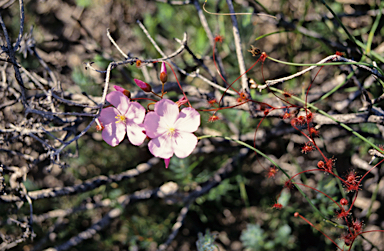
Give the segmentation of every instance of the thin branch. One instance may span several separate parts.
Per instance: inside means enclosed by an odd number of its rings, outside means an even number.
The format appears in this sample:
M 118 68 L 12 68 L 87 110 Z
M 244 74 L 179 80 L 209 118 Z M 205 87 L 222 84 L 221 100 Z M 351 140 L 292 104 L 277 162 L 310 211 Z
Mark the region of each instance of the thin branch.
M 77 194 L 92 190 L 102 185 L 123 180 L 137 176 L 142 173 L 147 171 L 159 162 L 159 158 L 151 158 L 148 162 L 140 164 L 135 168 L 126 171 L 121 173 L 108 176 L 99 176 L 85 181 L 80 184 L 72 186 L 52 188 L 44 189 L 36 191 L 28 192 L 28 196 L 29 196 L 31 200 L 37 200 L 47 198 L 51 198 Z M 0 195 L 0 202 L 7 202 L 7 203 L 20 201 L 24 201 L 25 199 L 21 197 L 14 195 Z
M 325 63 L 330 60 L 332 60 L 332 62 L 344 62 L 357 63 L 353 65 L 359 68 L 361 68 L 368 71 L 372 74 L 380 78 L 384 78 L 383 77 L 376 69 L 372 69 L 369 67 L 364 65 L 356 64 L 359 63 L 353 60 L 342 57 L 335 54 L 336 55 L 330 55 L 316 63 L 315 62 L 316 65 L 311 66 L 301 71 L 296 73 L 289 76 L 278 79 L 272 80 L 267 80 L 265 85 L 260 85 L 256 87 L 260 90 L 258 91 L 260 91 L 268 86 L 271 86 L 297 77 L 302 75 L 311 70 L 317 67 L 321 67 L 321 64 Z
M 115 208 L 110 211 L 101 219 L 94 224 L 89 228 L 75 236 L 66 242 L 60 245 L 53 248 L 49 248 L 44 251 L 62 251 L 70 249 L 72 247 L 77 245 L 85 240 L 92 238 L 95 234 L 103 229 L 111 223 L 111 221 L 121 216 L 127 206 L 139 201 L 144 200 L 155 198 L 165 198 L 174 194 L 177 192 L 178 186 L 172 182 L 168 182 L 158 188 L 151 190 L 143 190 L 135 192 L 133 195 L 126 195 L 122 196 L 117 200 L 120 201 L 120 207 Z
M 202 25 L 205 31 L 211 46 L 211 48 L 215 48 L 215 54 L 219 69 L 224 79 L 226 79 L 226 75 L 225 70 L 223 66 L 223 63 L 221 58 L 217 52 L 217 50 L 214 45 L 214 37 L 212 32 L 210 28 L 209 27 L 207 20 L 201 8 L 198 0 L 194 0 L 194 5 L 197 11 L 197 13 L 199 17 L 200 22 Z
M 127 59 L 130 57 L 122 51 L 115 41 L 111 36 L 109 29 L 108 27 L 107 32 L 107 36 L 111 42 L 123 56 L 125 58 L 123 59 Z
M 19 71 L 18 66 L 15 55 L 6 27 L 3 21 L 1 13 L 0 14 L 0 24 L 2 28 L 7 45 L 7 54 L 8 54 L 13 66 L 15 72 L 15 76 L 18 83 L 20 87 L 20 91 L 22 96 L 22 101 L 24 106 L 27 107 L 29 106 L 26 99 L 25 90 L 24 84 Z
M 14 48 L 15 52 L 17 50 L 19 46 L 23 35 L 24 23 L 24 5 L 23 0 L 19 0 L 20 14 L 20 25 L 19 34 L 16 42 Z
M 158 250 L 161 251 L 166 250 L 166 248 L 170 245 L 173 240 L 177 235 L 179 231 L 183 224 L 183 222 L 189 210 L 191 203 L 191 201 L 188 201 L 185 206 L 181 209 L 179 214 L 176 220 L 176 222 L 173 226 L 172 228 L 172 232 L 164 243 L 159 246 Z
M 235 15 L 231 15 L 232 26 L 236 51 L 237 58 L 239 66 L 240 74 L 242 74 L 241 78 L 241 82 L 242 88 L 245 92 L 249 92 L 248 83 L 247 79 L 246 68 L 243 55 L 242 53 L 241 42 L 237 20 Z M 235 13 L 234 8 L 232 2 L 232 0 L 226 0 L 229 10 L 230 13 Z

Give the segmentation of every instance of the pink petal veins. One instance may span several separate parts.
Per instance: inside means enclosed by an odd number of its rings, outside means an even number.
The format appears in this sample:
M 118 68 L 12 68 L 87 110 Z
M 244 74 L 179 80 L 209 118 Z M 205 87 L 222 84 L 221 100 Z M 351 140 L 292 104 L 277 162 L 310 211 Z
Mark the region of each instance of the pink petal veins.
M 107 93 L 106 100 L 118 109 L 121 114 L 126 114 L 128 110 L 130 103 L 130 102 L 129 98 L 122 93 L 117 91 L 113 91 L 108 94 Z
M 154 111 L 161 117 L 163 117 L 166 119 L 166 123 L 171 126 L 174 125 L 175 122 L 179 114 L 179 110 L 177 105 L 172 101 L 168 99 L 163 99 L 158 102 L 155 105 Z
M 143 123 L 145 128 L 146 133 L 149 138 L 154 138 L 158 137 L 166 132 L 167 129 L 166 128 L 162 128 L 159 126 L 160 122 L 160 117 L 154 112 L 149 112 L 146 116 Z
M 145 129 L 143 125 L 142 124 L 128 123 L 127 122 L 127 127 L 126 127 L 128 139 L 132 144 L 137 146 L 142 144 L 146 137 L 146 133 L 145 135 L 143 132 Z
M 102 132 L 102 137 L 105 142 L 114 147 L 118 145 L 124 138 L 125 137 L 126 129 L 125 125 L 121 123 L 114 123 L 116 124 L 110 123 L 112 124 L 105 125 L 105 127 Z
M 176 122 L 174 126 L 177 130 L 185 132 L 195 132 L 198 128 L 200 124 L 200 114 L 194 109 L 189 107 L 187 108 L 182 109 Z
M 142 124 L 145 117 L 145 109 L 143 106 L 136 102 L 131 102 L 127 112 L 125 115 L 128 121 L 132 121 L 137 124 Z
M 125 123 L 121 122 L 117 123 L 115 122 L 117 121 L 116 116 L 120 115 L 120 114 L 117 109 L 112 107 L 108 107 L 108 108 L 103 109 L 100 114 L 99 121 L 103 124 L 104 128 L 102 132 L 102 136 L 105 142 L 114 147 L 115 146 L 117 145 L 124 139 L 126 131 L 126 127 Z
M 100 122 L 104 125 L 112 123 L 116 123 L 117 119 L 116 120 L 116 116 L 120 115 L 119 111 L 116 108 L 112 107 L 109 107 L 102 109 L 100 114 L 99 118 L 98 118 Z
M 176 156 L 180 158 L 184 158 L 190 155 L 195 148 L 198 142 L 197 138 L 194 134 L 187 132 L 179 132 L 173 143 L 173 149 Z
M 171 158 L 173 154 L 173 150 L 172 147 L 173 143 L 172 138 L 165 134 L 151 140 L 148 144 L 149 151 L 156 157 L 159 157 L 165 159 Z

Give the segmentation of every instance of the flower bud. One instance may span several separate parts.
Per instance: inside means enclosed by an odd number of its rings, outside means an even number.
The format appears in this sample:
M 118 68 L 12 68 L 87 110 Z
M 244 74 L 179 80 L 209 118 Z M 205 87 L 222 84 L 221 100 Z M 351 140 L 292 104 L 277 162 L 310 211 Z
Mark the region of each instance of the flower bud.
M 152 90 L 151 86 L 148 84 L 140 80 L 136 79 L 134 79 L 134 80 L 138 87 L 139 87 L 145 92 L 151 92 Z
M 115 90 L 120 92 L 122 93 L 129 98 L 131 97 L 131 95 L 130 91 L 127 90 L 119 86 L 114 85 Z
M 141 68 L 142 64 L 142 61 L 138 59 L 136 62 L 136 66 L 137 68 Z
M 176 103 L 178 106 L 179 107 L 183 105 L 188 102 L 188 100 L 184 95 L 181 99 L 176 102 Z
M 167 71 L 166 67 L 165 62 L 162 62 L 161 67 L 160 75 L 160 79 L 163 84 L 166 82 L 167 82 Z

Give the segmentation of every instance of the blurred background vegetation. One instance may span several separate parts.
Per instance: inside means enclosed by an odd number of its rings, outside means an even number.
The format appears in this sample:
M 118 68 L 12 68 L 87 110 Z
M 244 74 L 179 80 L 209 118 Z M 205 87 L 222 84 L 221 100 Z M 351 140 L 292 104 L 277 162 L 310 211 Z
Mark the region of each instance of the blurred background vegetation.
M 182 39 L 184 31 L 188 34 L 188 47 L 215 73 L 212 57 L 212 46 L 201 23 L 194 4 L 172 5 L 170 1 L 94 0 L 56 1 L 25 1 L 26 30 L 33 26 L 37 49 L 61 82 L 64 90 L 71 93 L 85 93 L 91 96 L 101 96 L 105 75 L 85 69 L 84 62 L 93 61 L 96 69 L 105 70 L 109 62 L 123 59 L 107 38 L 107 28 L 125 54 L 143 59 L 160 57 L 135 20 L 140 20 L 167 55 L 180 47 L 174 38 Z M 283 187 L 285 179 L 279 172 L 275 178 L 267 178 L 266 169 L 271 163 L 251 152 L 234 164 L 234 171 L 216 187 L 192 202 L 182 228 L 167 250 L 196 250 L 196 240 L 208 239 L 221 250 L 335 250 L 334 245 L 317 231 L 293 215 L 297 210 L 339 243 L 342 231 L 322 221 L 322 217 L 313 211 L 297 191 L 282 192 L 279 202 L 285 206 L 282 210 L 271 209 Z M 225 140 L 201 140 L 198 146 L 199 151 L 184 159 L 172 158 L 169 169 L 165 169 L 163 163 L 159 163 L 149 171 L 137 177 L 106 185 L 82 194 L 40 200 L 33 204 L 35 216 L 55 210 L 75 208 L 108 200 L 110 204 L 88 210 L 84 208 L 60 218 L 51 217 L 35 224 L 36 239 L 19 245 L 12 250 L 40 250 L 63 243 L 100 219 L 112 208 L 119 207 L 118 197 L 144 189 L 154 189 L 169 181 L 177 182 L 180 193 L 192 192 L 197 185 L 209 180 L 215 172 L 232 158 L 236 158 L 243 147 Z M 287 62 L 314 63 L 339 50 L 347 57 L 358 61 L 361 57 L 356 46 L 321 1 L 287 0 L 262 1 L 239 0 L 234 3 L 236 12 L 269 13 L 278 19 L 252 15 L 237 16 L 246 66 L 251 66 L 257 59 L 247 52 L 252 44 L 273 57 Z M 126 139 L 114 149 L 102 141 L 101 134 L 93 128 L 68 150 L 79 157 L 67 160 L 69 167 L 65 169 L 56 168 L 47 173 L 44 162 L 31 171 L 25 184 L 28 190 L 74 185 L 96 176 L 120 173 L 147 161 L 152 157 L 145 146 L 135 148 Z M 149 199 L 128 206 L 120 217 L 113 220 L 109 226 L 70 250 L 155 250 L 167 239 L 184 202 L 175 200 Z M 315 167 L 320 155 L 316 151 L 304 156 L 300 151 L 305 139 L 277 116 L 264 120 L 258 131 L 265 136 L 255 142 L 256 147 L 276 161 L 291 174 Z M 330 157 L 335 155 L 337 171 L 342 175 L 349 170 L 359 170 L 351 161 L 353 156 L 369 161 L 367 154 L 368 146 L 336 126 L 323 126 L 320 131 L 323 146 Z M 377 15 L 379 1 L 367 0 L 337 0 L 328 3 L 349 31 L 357 40 L 365 42 Z M 214 134 L 239 138 L 253 146 L 253 135 L 260 119 L 252 117 L 248 111 L 237 109 L 221 111 L 221 120 L 208 124 L 209 112 L 202 112 L 202 125 L 197 135 Z M 234 81 L 240 74 L 237 61 L 230 17 L 205 14 L 213 35 L 223 35 L 224 41 L 217 45 L 217 52 L 222 61 L 228 83 Z M 119 85 L 135 94 L 139 91 L 133 82 L 134 78 L 142 79 L 154 86 L 160 83 L 158 79 L 159 65 L 149 65 L 144 69 L 129 65 L 112 70 L 111 85 Z M 268 60 L 262 65 L 258 64 L 248 72 L 248 76 L 260 85 L 267 79 L 274 79 L 295 73 L 303 68 L 279 64 Z M 335 110 L 333 104 L 347 100 L 358 88 L 352 81 L 347 83 L 335 94 L 316 105 L 333 114 L 356 112 L 360 103 L 360 99 L 354 99 L 340 110 Z M 341 198 L 340 190 L 332 177 L 315 173 L 301 176 L 302 182 L 324 191 L 336 200 Z M 349 73 L 347 67 L 327 67 L 323 68 L 314 82 L 313 92 L 320 92 L 323 85 Z M 317 72 L 315 71 L 277 86 L 301 97 Z M 19 8 L 16 2 L 1 12 L 12 38 L 16 38 L 19 30 Z M 334 217 L 335 207 L 324 195 L 303 189 L 315 205 L 330 218 Z M 360 124 L 353 127 L 376 144 L 382 143 L 382 131 L 377 124 Z M 173 60 L 181 68 L 191 73 L 199 67 L 189 53 L 184 52 Z M 365 222 L 367 229 L 383 229 L 383 208 L 379 206 Z M 362 206 L 357 206 L 354 213 L 358 214 L 365 209 L 374 193 L 373 187 L 381 181 L 382 175 L 379 171 L 379 179 L 362 190 Z M 384 23 L 382 18 L 372 40 L 372 51 L 382 56 L 384 51 L 382 27 Z M 2 204 L 0 210 L 2 222 L 6 222 L 6 215 L 13 210 L 17 217 L 29 214 L 28 204 L 17 211 L 13 205 Z M 228 8 L 224 0 L 209 0 L 205 7 L 212 12 L 227 13 Z M 212 92 L 212 88 L 200 80 L 177 74 L 183 85 L 193 85 Z M 19 55 L 20 63 L 30 71 L 39 71 L 40 65 L 32 55 L 25 58 Z M 251 91 L 253 99 L 267 103 L 276 102 L 270 93 Z M 373 98 L 382 95 L 382 86 L 376 81 L 365 88 Z M 371 250 L 371 245 L 358 239 L 353 250 Z M 18 234 L 13 225 L 2 224 L 2 234 Z M 206 100 L 192 100 L 198 109 L 210 108 Z M 383 251 L 384 246 L 382 240 L 376 236 L 369 239 Z M 380 206 L 384 195 L 381 188 L 375 199 Z M 369 76 L 366 72 L 357 76 L 362 83 Z M 179 93 L 169 92 L 167 96 L 177 101 Z M 240 90 L 240 82 L 233 86 Z M 170 74 L 170 81 L 176 81 Z

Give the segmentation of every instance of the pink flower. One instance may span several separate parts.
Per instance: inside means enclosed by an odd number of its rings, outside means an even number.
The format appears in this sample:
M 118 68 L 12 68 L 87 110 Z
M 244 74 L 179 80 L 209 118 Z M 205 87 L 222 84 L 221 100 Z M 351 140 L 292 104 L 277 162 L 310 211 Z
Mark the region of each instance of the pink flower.
M 162 158 L 166 160 L 170 159 L 174 154 L 180 158 L 184 158 L 191 154 L 197 143 L 197 137 L 193 134 L 198 128 L 200 124 L 200 114 L 194 109 L 190 107 L 182 109 L 180 112 L 177 104 L 168 99 L 163 99 L 155 104 L 154 112 L 150 112 L 145 116 L 144 125 L 147 136 L 151 138 L 151 140 L 148 145 L 149 150 L 154 156 Z
M 113 91 L 106 96 L 106 100 L 116 107 L 109 107 L 102 109 L 102 110 L 98 119 L 104 127 L 102 132 L 102 136 L 105 142 L 112 146 L 118 145 L 124 138 L 126 133 L 130 142 L 134 145 L 141 145 L 146 137 L 147 136 L 143 133 L 144 127 L 142 123 L 145 116 L 145 108 L 138 103 L 129 101 L 129 98 L 119 91 Z

